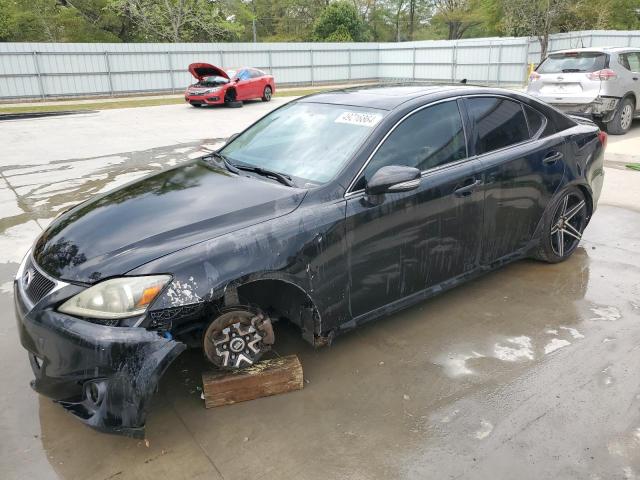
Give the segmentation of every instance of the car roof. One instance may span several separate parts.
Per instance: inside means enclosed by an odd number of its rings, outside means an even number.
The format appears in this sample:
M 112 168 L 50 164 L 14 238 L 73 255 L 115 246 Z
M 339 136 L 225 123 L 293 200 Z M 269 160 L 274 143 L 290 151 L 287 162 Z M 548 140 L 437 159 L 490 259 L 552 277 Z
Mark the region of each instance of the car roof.
M 374 108 L 385 110 L 391 110 L 411 100 L 421 97 L 426 97 L 425 100 L 442 98 L 447 96 L 464 95 L 485 93 L 490 94 L 506 94 L 510 96 L 515 96 L 513 91 L 462 84 L 450 85 L 443 85 L 407 83 L 403 84 L 376 84 L 364 86 L 352 87 L 314 94 L 301 98 L 298 102 L 332 104 Z
M 586 47 L 567 49 L 552 51 L 548 54 L 555 54 L 575 52 L 587 52 L 610 53 L 616 53 L 628 51 L 639 51 L 639 48 L 627 47 L 616 47 L 607 46 L 603 47 Z

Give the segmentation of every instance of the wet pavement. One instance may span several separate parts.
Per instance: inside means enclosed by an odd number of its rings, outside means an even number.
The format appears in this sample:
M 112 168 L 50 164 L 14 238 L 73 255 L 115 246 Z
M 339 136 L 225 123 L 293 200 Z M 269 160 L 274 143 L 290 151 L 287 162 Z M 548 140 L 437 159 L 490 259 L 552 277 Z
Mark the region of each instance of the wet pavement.
M 234 479 L 509 478 L 530 479 L 634 479 L 640 474 L 640 172 L 624 170 L 623 162 L 640 161 L 640 122 L 626 137 L 610 137 L 604 191 L 599 208 L 573 258 L 557 266 L 522 260 L 403 312 L 371 324 L 337 339 L 332 347 L 313 351 L 288 325 L 277 325 L 277 354 L 298 353 L 307 378 L 302 391 L 206 411 L 200 395 L 200 373 L 206 366 L 199 351 L 187 351 L 170 367 L 155 398 L 147 425 L 147 442 L 97 433 L 82 425 L 49 400 L 38 396 L 27 386 L 32 375 L 26 355 L 18 342 L 12 307 L 12 279 L 21 258 L 39 232 L 61 211 L 89 196 L 194 157 L 213 148 L 283 100 L 269 104 L 255 103 L 240 109 L 193 109 L 182 105 L 106 111 L 89 115 L 4 122 L 0 129 L 0 311 L 6 312 L 0 330 L 0 479 Z

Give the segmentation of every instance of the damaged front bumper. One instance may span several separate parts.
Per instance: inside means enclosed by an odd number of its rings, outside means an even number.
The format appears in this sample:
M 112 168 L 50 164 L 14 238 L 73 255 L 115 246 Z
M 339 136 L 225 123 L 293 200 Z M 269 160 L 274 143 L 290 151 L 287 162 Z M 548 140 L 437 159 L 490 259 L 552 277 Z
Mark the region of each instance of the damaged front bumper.
M 15 308 L 21 342 L 28 352 L 35 378 L 31 386 L 38 392 L 53 399 L 84 423 L 100 431 L 143 437 L 148 404 L 157 387 L 160 378 L 172 361 L 187 347 L 183 344 L 166 338 L 142 328 L 114 327 L 96 324 L 60 313 L 51 308 L 30 308 L 25 304 L 16 281 L 14 288 Z

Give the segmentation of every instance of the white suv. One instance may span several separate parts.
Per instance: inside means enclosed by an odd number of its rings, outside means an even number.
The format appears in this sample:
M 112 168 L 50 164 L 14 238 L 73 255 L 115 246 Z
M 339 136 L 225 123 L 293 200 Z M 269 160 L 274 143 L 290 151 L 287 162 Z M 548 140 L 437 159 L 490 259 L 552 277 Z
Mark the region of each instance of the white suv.
M 565 112 L 591 117 L 611 134 L 625 134 L 631 127 L 633 117 L 640 116 L 640 50 L 631 48 L 608 48 L 584 48 L 560 51 L 549 54 L 529 77 L 528 93 Z

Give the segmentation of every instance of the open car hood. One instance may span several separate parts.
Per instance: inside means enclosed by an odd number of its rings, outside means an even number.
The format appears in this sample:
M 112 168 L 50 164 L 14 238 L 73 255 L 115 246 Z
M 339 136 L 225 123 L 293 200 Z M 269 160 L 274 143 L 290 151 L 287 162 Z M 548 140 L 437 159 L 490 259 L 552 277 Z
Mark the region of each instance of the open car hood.
M 212 76 L 218 76 L 229 79 L 228 75 L 224 70 L 219 67 L 206 63 L 191 63 L 188 68 L 189 72 L 197 79 L 201 82 L 205 77 Z

